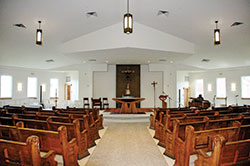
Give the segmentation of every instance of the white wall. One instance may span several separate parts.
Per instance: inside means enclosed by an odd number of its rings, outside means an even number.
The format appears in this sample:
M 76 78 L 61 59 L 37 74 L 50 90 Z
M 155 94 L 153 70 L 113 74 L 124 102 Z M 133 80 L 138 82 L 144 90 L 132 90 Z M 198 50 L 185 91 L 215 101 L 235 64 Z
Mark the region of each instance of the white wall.
M 177 82 L 176 77 L 176 66 L 174 65 L 156 64 L 150 64 L 149 66 L 149 70 L 152 71 L 159 71 L 163 72 L 163 91 L 172 99 L 169 104 L 169 101 L 167 101 L 168 103 L 168 107 L 175 107 L 177 106 L 176 93 L 176 87 L 177 89 L 176 82 Z
M 82 107 L 82 97 L 103 97 L 107 96 L 109 99 L 110 107 L 115 107 L 115 102 L 111 99 L 116 96 L 116 65 L 98 64 L 82 64 L 78 65 L 70 66 L 59 69 L 58 68 L 58 72 L 45 70 L 36 70 L 32 69 L 18 68 L 4 67 L 0 68 L 0 75 L 12 75 L 14 83 L 13 86 L 14 90 L 13 99 L 27 98 L 27 90 L 26 86 L 27 82 L 27 76 L 33 76 L 38 77 L 38 85 L 45 84 L 46 86 L 46 92 L 43 93 L 43 98 L 48 100 L 49 96 L 49 84 L 50 86 L 49 78 L 59 78 L 59 99 L 62 100 L 64 99 L 64 85 L 66 82 L 66 76 L 70 76 L 72 85 L 72 100 L 74 97 L 75 100 L 79 99 L 77 107 Z M 149 65 L 141 65 L 141 96 L 147 99 L 142 102 L 141 106 L 145 108 L 146 107 L 154 107 L 153 100 L 153 88 L 151 84 L 154 81 L 158 82 L 156 89 L 156 103 L 157 107 L 162 105 L 158 98 L 160 94 L 161 96 L 163 90 L 167 94 L 173 99 L 171 102 L 171 107 L 176 107 L 176 70 L 174 66 L 168 65 L 151 64 Z M 23 88 L 22 92 L 17 92 L 17 83 L 19 82 L 23 83 Z
M 50 95 L 50 78 L 55 78 L 59 79 L 59 99 L 63 99 L 64 95 L 64 74 L 61 72 L 53 72 L 46 70 L 30 69 L 26 68 L 6 67 L 1 66 L 0 69 L 0 75 L 11 75 L 13 78 L 13 94 L 12 99 L 15 100 L 21 100 L 28 99 L 27 96 L 27 78 L 30 77 L 36 77 L 38 78 L 37 97 L 37 101 L 39 101 L 39 86 L 43 84 L 47 85 L 46 86 L 46 90 L 43 94 L 43 99 L 45 100 L 49 99 Z M 17 89 L 17 83 L 22 83 L 22 91 L 18 92 Z
M 162 72 L 156 71 L 150 71 L 148 65 L 141 65 L 141 97 L 144 98 L 145 98 L 145 100 L 141 102 L 141 107 L 144 108 L 153 108 L 154 106 L 154 89 L 152 85 L 150 84 L 154 81 L 158 83 L 156 86 L 156 107 L 161 107 L 161 102 L 158 97 L 162 94 L 163 89 L 162 82 Z
M 159 65 L 155 64 L 156 65 L 141 65 L 141 97 L 146 99 L 140 103 L 142 108 L 150 107 L 154 107 L 153 88 L 151 84 L 154 81 L 159 82 L 156 86 L 156 103 L 157 107 L 161 107 L 161 102 L 158 97 L 162 94 L 162 91 L 166 92 L 173 100 L 171 106 L 176 108 L 176 69 L 172 66 L 163 65 Z M 116 95 L 116 65 L 108 65 L 106 69 L 102 66 L 92 67 L 92 71 L 94 69 L 99 70 L 93 72 L 93 96 L 96 97 L 108 96 L 111 104 L 111 107 L 115 107 L 115 102 L 110 100 Z
M 109 103 L 109 107 L 111 108 L 115 108 L 115 102 L 111 99 L 116 97 L 116 65 L 108 65 L 106 71 L 94 71 L 93 88 L 93 97 L 108 97 Z
M 207 99 L 212 103 L 214 95 L 216 95 L 216 78 L 223 77 L 227 78 L 226 79 L 226 83 L 227 95 L 228 99 L 227 101 L 228 105 L 236 104 L 236 102 L 235 95 L 239 95 L 238 99 L 238 104 L 241 105 L 246 104 L 250 104 L 250 100 L 242 100 L 241 97 L 241 76 L 250 76 L 250 68 L 234 68 L 230 69 L 212 70 L 209 71 L 196 73 L 189 73 L 190 77 L 190 82 L 191 94 L 194 98 L 195 92 L 195 80 L 198 79 L 203 79 L 204 81 L 204 95 L 205 99 Z M 221 99 L 217 99 L 216 102 L 216 106 L 218 106 L 225 103 L 225 101 Z M 236 91 L 231 91 L 231 83 L 236 83 Z M 208 84 L 212 84 L 212 91 L 208 92 L 207 88 Z

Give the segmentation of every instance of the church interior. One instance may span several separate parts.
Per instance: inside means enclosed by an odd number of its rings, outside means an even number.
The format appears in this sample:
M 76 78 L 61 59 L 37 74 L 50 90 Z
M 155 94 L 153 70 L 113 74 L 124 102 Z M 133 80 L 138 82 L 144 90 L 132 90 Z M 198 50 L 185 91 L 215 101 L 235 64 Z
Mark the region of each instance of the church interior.
M 157 0 L 108 0 L 104 1 L 90 0 L 44 0 L 40 1 L 28 0 L 0 0 L 0 166 L 20 165 L 25 166 L 128 166 L 226 166 L 250 166 L 250 13 L 250 0 L 211 0 L 207 1 L 193 0 Z

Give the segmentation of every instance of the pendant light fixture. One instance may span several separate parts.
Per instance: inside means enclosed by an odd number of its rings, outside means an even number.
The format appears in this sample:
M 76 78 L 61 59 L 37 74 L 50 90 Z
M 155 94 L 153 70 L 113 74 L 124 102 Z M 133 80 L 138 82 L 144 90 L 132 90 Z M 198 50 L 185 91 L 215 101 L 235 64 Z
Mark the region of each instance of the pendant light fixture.
M 39 25 L 39 29 L 37 29 L 36 34 L 36 44 L 38 45 L 42 45 L 43 41 L 42 32 L 41 25 L 41 21 L 38 21 Z
M 127 0 L 127 12 L 125 15 L 124 13 L 123 24 L 124 33 L 129 34 L 133 32 L 133 18 L 132 14 L 129 13 L 129 0 Z
M 216 27 L 216 29 L 214 29 L 214 45 L 219 45 L 220 43 L 220 28 L 219 30 L 217 26 L 218 22 L 219 21 L 215 21 Z

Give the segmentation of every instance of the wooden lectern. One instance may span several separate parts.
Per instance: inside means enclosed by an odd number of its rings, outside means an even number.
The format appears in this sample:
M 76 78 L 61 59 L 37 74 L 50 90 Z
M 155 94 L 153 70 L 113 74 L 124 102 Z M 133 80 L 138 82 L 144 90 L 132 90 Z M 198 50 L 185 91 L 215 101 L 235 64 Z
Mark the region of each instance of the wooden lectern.
M 167 99 L 168 95 L 160 95 L 159 98 L 162 102 L 162 108 L 167 108 L 167 102 L 165 100 Z

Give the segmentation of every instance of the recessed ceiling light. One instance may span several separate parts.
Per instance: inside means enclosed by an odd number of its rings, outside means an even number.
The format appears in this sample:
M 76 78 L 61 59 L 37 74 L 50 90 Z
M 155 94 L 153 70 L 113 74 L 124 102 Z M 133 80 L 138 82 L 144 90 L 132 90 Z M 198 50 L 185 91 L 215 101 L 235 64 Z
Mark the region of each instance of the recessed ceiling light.
M 169 11 L 165 10 L 159 10 L 157 14 L 158 16 L 162 15 L 167 16 L 169 15 Z
M 12 25 L 20 28 L 26 28 L 26 26 L 25 25 L 20 23 L 21 24 L 16 24 Z
M 52 59 L 45 60 L 47 61 L 45 62 L 49 63 L 56 62 Z
M 93 11 L 88 12 L 86 13 L 87 17 L 95 16 L 95 17 L 99 16 L 97 14 L 97 12 Z
M 152 61 L 148 60 L 148 64 L 149 63 Z
M 86 63 L 85 59 L 83 62 L 82 60 L 82 63 Z
M 171 61 L 169 62 L 172 64 L 175 62 Z
M 107 60 L 104 62 L 109 63 L 109 61 Z

